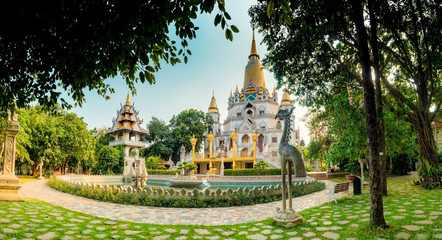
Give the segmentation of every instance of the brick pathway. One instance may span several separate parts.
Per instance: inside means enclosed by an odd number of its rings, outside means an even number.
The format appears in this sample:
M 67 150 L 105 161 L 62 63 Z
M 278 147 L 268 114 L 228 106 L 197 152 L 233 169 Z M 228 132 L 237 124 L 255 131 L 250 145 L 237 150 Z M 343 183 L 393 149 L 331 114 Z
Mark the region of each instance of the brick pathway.
M 75 196 L 57 191 L 49 187 L 45 184 L 46 180 L 36 180 L 24 184 L 19 192 L 20 196 L 27 198 L 38 199 L 67 209 L 114 220 L 129 221 L 143 223 L 170 224 L 207 225 L 227 225 L 241 223 L 252 222 L 266 219 L 273 216 L 276 208 L 281 206 L 281 201 L 255 205 L 217 208 L 167 208 L 127 205 L 103 202 L 91 199 Z M 324 194 L 333 182 L 325 181 L 326 185 L 326 189 L 322 191 L 299 197 L 293 199 L 294 210 L 299 211 L 321 205 L 327 201 L 329 197 Z M 339 193 L 338 197 L 345 195 L 345 193 Z

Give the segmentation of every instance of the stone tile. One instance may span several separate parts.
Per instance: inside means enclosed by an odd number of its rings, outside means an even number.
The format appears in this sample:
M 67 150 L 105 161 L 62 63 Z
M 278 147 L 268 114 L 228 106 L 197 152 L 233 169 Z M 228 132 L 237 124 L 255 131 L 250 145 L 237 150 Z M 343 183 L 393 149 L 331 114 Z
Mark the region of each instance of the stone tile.
M 247 239 L 258 240 L 263 240 L 267 239 L 267 237 L 261 234 L 253 234 L 255 235 L 251 235 L 247 236 Z
M 18 231 L 13 229 L 5 228 L 3 230 L 4 233 L 17 233 Z
M 342 220 L 344 221 L 337 221 L 337 223 L 342 225 L 347 224 L 350 222 L 346 220 Z
M 58 236 L 57 233 L 53 232 L 48 232 L 48 233 L 38 236 L 37 239 L 46 240 L 56 238 Z
M 326 225 L 331 225 L 333 223 L 329 221 L 324 221 L 323 224 Z
M 309 237 L 316 236 L 316 234 L 312 232 L 308 232 L 301 235 L 304 235 L 302 236 Z
M 165 228 L 164 230 L 169 233 L 175 233 L 176 231 L 176 229 L 170 228 Z
M 432 236 L 435 238 L 433 239 L 442 239 L 442 234 L 436 234 Z
M 418 214 L 422 214 L 425 212 L 421 210 L 414 210 L 413 213 Z
M 272 234 L 270 237 L 270 239 L 280 239 L 284 237 L 282 235 Z
M 123 232 L 127 235 L 133 235 L 141 233 L 141 231 L 130 230 L 126 230 Z
M 326 238 L 333 239 L 339 239 L 340 235 L 336 233 L 332 232 L 325 232 L 322 236 Z
M 254 228 L 250 228 L 249 231 L 256 231 L 260 230 L 260 228 L 252 227 Z
M 291 231 L 293 232 L 287 232 L 286 234 L 290 236 L 296 235 L 298 233 L 295 231 Z
M 229 236 L 235 233 L 232 231 L 226 231 L 221 234 L 224 236 Z
M 101 224 L 101 220 L 94 220 L 92 221 L 88 222 L 91 224 Z
M 426 234 L 417 234 L 416 237 L 416 239 L 427 239 L 428 235 Z
M 206 237 L 206 239 L 215 240 L 219 239 L 221 237 L 217 236 L 209 236 L 211 237 Z
M 422 226 L 410 225 L 403 225 L 405 226 L 401 226 L 404 228 L 411 231 L 418 231 L 423 228 Z
M 410 236 L 411 235 L 405 232 L 398 232 L 395 237 L 397 239 L 409 239 Z
M 292 237 L 287 240 L 303 240 L 303 238 L 299 237 Z
M 263 234 L 269 234 L 273 231 L 269 229 L 266 229 L 261 232 Z
M 152 239 L 154 240 L 160 240 L 167 239 L 171 236 L 169 235 L 160 235 L 162 236 L 157 236 Z
M 106 227 L 96 227 L 97 230 L 102 231 L 106 230 Z
M 195 232 L 200 235 L 207 235 L 211 234 L 210 231 L 209 231 L 206 229 L 194 229 Z
M 104 224 L 109 225 L 114 225 L 117 223 L 114 221 L 107 221 L 105 222 L 104 223 Z
M 103 233 L 104 234 L 98 234 L 94 236 L 97 238 L 101 238 L 99 239 L 106 238 L 107 235 Z
M 273 232 L 276 233 L 282 233 L 285 232 L 281 229 L 277 229 Z
M 350 226 L 348 227 L 355 228 L 353 227 L 358 227 L 358 224 L 350 224 Z
M 421 224 L 433 224 L 434 222 L 430 220 L 423 220 L 421 221 L 417 221 L 414 223 Z
M 394 219 L 402 219 L 405 217 L 403 216 L 398 216 L 396 215 L 391 217 Z
M 190 231 L 187 229 L 181 229 L 180 232 L 180 234 L 186 234 Z
M 329 230 L 329 227 L 317 227 L 316 230 L 319 231 L 325 231 Z

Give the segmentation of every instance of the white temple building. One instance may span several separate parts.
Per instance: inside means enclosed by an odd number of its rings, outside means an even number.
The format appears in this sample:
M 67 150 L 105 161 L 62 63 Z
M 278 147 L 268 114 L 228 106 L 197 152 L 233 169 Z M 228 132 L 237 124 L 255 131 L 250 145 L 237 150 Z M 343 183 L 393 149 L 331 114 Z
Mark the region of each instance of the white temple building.
M 253 144 L 251 136 L 255 130 L 259 135 L 257 142 L 257 153 L 256 157 L 257 161 L 263 160 L 269 163 L 273 167 L 280 167 L 278 149 L 282 131 L 276 127 L 278 119 L 274 118 L 279 109 L 289 109 L 293 106 L 289 95 L 285 90 L 280 102 L 275 87 L 271 93 L 266 85 L 263 68 L 260 61 L 260 57 L 257 52 L 254 31 L 251 50 L 245 70 L 243 84 L 240 90 L 237 85 L 235 92 L 231 92 L 228 100 L 228 115 L 223 124 L 220 121 L 220 116 L 215 97 L 212 97 L 208 110 L 208 114 L 215 120 L 211 131 L 215 136 L 213 143 L 213 149 L 214 157 L 220 157 L 222 145 L 227 149 L 224 157 L 231 157 L 233 153 L 232 148 L 232 141 L 229 134 L 234 130 L 238 133 L 236 141 L 236 157 L 247 157 L 253 155 Z M 292 116 L 293 122 L 292 129 L 295 129 L 292 133 L 291 140 L 293 145 L 299 145 L 300 142 L 299 129 L 295 128 L 295 116 Z M 254 164 L 245 162 L 236 168 L 252 168 Z M 205 152 L 209 153 L 207 139 L 205 145 Z M 228 169 L 232 167 L 226 161 L 224 168 Z

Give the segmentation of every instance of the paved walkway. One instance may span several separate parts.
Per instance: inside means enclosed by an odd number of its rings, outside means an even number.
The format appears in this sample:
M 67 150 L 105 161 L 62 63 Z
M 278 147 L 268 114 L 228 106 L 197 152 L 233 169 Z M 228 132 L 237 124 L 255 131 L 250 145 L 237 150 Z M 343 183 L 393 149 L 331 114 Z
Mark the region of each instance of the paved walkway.
M 27 198 L 37 199 L 71 210 L 91 215 L 115 220 L 128 221 L 142 223 L 200 225 L 227 225 L 257 221 L 266 219 L 273 216 L 276 208 L 281 206 L 281 201 L 255 205 L 217 208 L 167 208 L 127 205 L 104 202 L 68 194 L 57 191 L 49 187 L 45 184 L 46 180 L 36 180 L 24 184 L 19 191 L 20 196 Z M 321 205 L 329 200 L 325 193 L 330 186 L 332 182 L 327 180 L 325 190 L 299 197 L 293 199 L 294 210 L 299 211 Z M 339 193 L 338 198 L 346 193 Z

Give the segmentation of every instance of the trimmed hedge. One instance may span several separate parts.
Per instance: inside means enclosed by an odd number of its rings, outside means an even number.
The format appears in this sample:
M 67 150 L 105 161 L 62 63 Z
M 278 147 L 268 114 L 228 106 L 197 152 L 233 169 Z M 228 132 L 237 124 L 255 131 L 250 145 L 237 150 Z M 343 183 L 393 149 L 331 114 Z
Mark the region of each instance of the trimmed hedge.
M 147 173 L 151 175 L 176 175 L 178 173 L 179 175 L 181 171 L 179 170 L 161 170 L 147 169 Z
M 247 176 L 266 175 L 281 175 L 281 169 L 279 168 L 266 168 L 262 169 L 256 168 L 252 168 L 254 169 L 238 169 L 232 170 L 234 169 L 228 169 L 224 170 L 224 175 L 227 176 Z
M 155 195 L 149 195 L 143 192 L 139 193 L 135 192 L 130 193 L 123 191 L 114 191 L 110 189 L 99 189 L 86 186 L 75 185 L 59 180 L 52 178 L 46 183 L 51 187 L 55 189 L 66 193 L 98 200 L 108 202 L 137 205 L 159 207 L 188 208 L 222 207 L 237 206 L 242 206 L 277 201 L 282 199 L 282 194 L 267 194 L 260 191 L 252 194 L 248 194 L 240 193 L 232 195 L 210 196 L 203 196 L 202 194 L 197 196 L 167 196 L 163 194 Z M 293 185 L 293 197 L 296 197 L 323 190 L 326 185 L 322 182 L 317 181 L 306 185 Z

